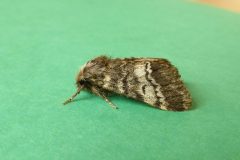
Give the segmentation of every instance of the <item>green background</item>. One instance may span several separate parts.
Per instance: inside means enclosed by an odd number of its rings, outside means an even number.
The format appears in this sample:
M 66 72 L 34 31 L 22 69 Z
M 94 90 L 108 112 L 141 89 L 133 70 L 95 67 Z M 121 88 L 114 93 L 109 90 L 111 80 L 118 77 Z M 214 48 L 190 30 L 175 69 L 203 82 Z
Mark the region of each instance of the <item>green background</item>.
M 172 0 L 168 1 L 152 0 L 125 0 L 119 1 L 105 0 L 101 1 L 93 0 L 79 1 L 75 0 L 55 1 L 42 0 L 38 1 L 13 1 L 1 0 L 0 5 L 0 159 L 5 160 L 17 159 L 23 160 L 42 159 L 61 160 L 70 159 L 105 160 L 166 159 L 196 159 L 240 159 L 240 127 L 239 123 L 240 119 L 239 85 L 240 77 L 239 69 L 240 51 L 240 15 L 220 9 L 187 1 Z M 121 109 L 113 110 L 99 97 L 83 92 L 77 97 L 76 101 L 66 106 L 61 105 L 75 90 L 75 77 L 81 65 L 102 53 L 114 57 L 163 57 L 168 59 L 179 68 L 183 78 L 193 97 L 193 108 L 186 112 L 173 112 L 154 109 L 142 103 L 122 97 L 116 96 L 110 99 Z

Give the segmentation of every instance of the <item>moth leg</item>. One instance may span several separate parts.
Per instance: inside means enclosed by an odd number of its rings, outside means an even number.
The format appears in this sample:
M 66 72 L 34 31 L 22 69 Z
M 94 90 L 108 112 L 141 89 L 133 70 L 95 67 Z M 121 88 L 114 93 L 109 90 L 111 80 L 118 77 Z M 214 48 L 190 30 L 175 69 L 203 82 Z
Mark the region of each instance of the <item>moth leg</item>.
M 93 87 L 91 88 L 93 93 L 94 93 L 98 96 L 102 98 L 114 109 L 118 109 L 118 107 L 113 104 L 104 93 L 99 91 L 97 88 Z

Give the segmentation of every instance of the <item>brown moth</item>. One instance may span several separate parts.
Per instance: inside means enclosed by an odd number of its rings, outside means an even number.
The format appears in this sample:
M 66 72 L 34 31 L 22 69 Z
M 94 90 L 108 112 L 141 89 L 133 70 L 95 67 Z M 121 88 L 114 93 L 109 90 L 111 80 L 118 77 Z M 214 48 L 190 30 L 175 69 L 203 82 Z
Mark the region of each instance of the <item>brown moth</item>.
M 177 68 L 172 65 L 168 60 L 159 58 L 138 58 L 112 59 L 105 56 L 100 56 L 86 63 L 81 69 L 79 73 L 76 78 L 77 91 L 71 98 L 64 102 L 65 105 L 70 102 L 79 94 L 82 89 L 89 91 L 104 99 L 108 104 L 114 108 L 118 108 L 107 98 L 108 93 L 115 93 L 144 102 L 154 107 L 159 109 L 166 110 L 181 111 L 189 109 L 191 106 L 191 98 L 189 93 L 182 81 L 178 72 Z

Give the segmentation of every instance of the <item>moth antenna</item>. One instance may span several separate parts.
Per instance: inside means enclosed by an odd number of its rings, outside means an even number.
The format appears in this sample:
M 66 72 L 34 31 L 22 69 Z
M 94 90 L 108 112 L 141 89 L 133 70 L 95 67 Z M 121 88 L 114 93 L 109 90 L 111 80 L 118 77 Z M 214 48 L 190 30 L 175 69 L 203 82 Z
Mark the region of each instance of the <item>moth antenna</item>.
M 82 88 L 83 87 L 79 87 L 77 91 L 68 99 L 62 104 L 65 105 L 71 102 L 80 92 Z

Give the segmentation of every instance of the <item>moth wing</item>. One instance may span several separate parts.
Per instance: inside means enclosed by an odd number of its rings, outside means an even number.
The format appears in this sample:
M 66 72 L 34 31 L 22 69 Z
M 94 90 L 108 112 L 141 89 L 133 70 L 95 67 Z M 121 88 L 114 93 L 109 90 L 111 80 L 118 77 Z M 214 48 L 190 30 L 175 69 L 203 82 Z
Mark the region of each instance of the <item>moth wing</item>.
M 145 62 L 145 74 L 146 72 L 145 80 L 147 81 L 148 85 L 149 86 L 147 90 L 150 90 L 144 94 L 148 97 L 149 94 L 153 94 L 154 91 L 155 99 L 153 106 L 158 107 L 161 109 L 166 110 L 171 110 L 180 111 L 189 109 L 191 106 L 191 98 L 189 93 L 184 84 L 178 71 L 176 67 L 174 66 L 168 61 L 164 59 L 159 59 L 157 60 L 155 59 L 151 61 L 149 60 Z
M 131 67 L 134 68 L 132 76 L 128 75 L 126 82 L 128 83 L 128 92 L 127 96 L 134 98 L 149 104 L 155 107 L 165 110 L 171 110 L 180 111 L 189 109 L 191 106 L 191 98 L 189 93 L 180 77 L 181 77 L 176 67 L 171 64 L 168 60 L 164 59 L 157 59 L 136 59 Z
M 105 90 L 116 93 L 135 99 L 142 101 L 155 107 L 164 110 L 169 110 L 180 111 L 188 109 L 191 107 L 191 98 L 189 93 L 183 83 L 178 72 L 177 68 L 172 65 L 169 61 L 165 59 L 153 58 L 134 58 L 130 59 L 114 59 L 110 60 L 107 66 L 101 76 L 94 82 L 99 86 Z

